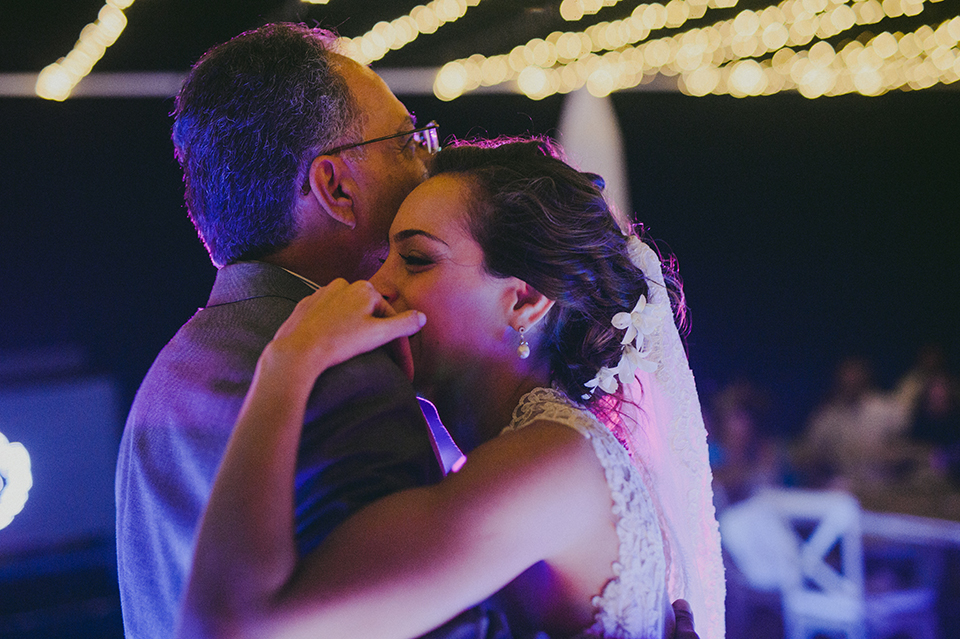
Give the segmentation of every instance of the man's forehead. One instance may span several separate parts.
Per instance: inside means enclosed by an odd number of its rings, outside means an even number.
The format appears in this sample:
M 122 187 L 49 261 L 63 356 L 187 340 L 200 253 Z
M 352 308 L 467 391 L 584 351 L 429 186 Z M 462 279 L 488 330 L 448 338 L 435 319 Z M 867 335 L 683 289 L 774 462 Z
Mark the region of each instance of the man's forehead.
M 389 88 L 379 75 L 369 67 L 365 66 L 350 58 L 337 54 L 341 61 L 339 70 L 349 85 L 355 85 L 358 89 L 375 90 L 393 95 Z
M 372 70 L 346 57 L 342 68 L 343 76 L 366 121 L 365 124 L 378 129 L 388 127 L 391 132 L 398 132 L 412 128 L 415 118 L 396 97 L 382 79 Z

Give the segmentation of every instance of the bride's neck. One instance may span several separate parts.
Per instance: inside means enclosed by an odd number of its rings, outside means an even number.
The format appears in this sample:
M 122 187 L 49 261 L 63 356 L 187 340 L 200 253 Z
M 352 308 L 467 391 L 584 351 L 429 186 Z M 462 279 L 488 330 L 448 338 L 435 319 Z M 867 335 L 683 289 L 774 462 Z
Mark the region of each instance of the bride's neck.
M 510 423 L 514 409 L 523 395 L 538 387 L 549 386 L 549 368 L 545 365 L 520 360 L 503 365 L 475 366 L 470 368 L 470 372 L 445 381 L 425 390 L 424 395 L 434 403 L 443 422 L 460 448 L 466 452 L 496 436 Z

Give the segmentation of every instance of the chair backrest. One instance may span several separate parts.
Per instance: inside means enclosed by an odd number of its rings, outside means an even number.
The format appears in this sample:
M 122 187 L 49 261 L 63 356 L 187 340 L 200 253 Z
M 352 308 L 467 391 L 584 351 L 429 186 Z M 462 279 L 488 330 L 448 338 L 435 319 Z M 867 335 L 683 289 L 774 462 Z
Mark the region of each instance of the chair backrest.
M 719 516 L 722 544 L 752 590 L 771 592 L 780 590 L 785 580 L 795 581 L 792 575 L 799 574 L 800 566 L 799 546 L 795 533 L 767 503 L 754 497 L 725 508 Z
M 767 489 L 760 492 L 755 498 L 759 507 L 777 519 L 783 528 L 790 530 L 795 540 L 794 561 L 781 562 L 784 569 L 781 579 L 781 588 L 785 593 L 800 591 L 818 592 L 828 596 L 862 599 L 864 590 L 862 541 L 859 504 L 853 496 L 840 491 L 824 491 L 789 489 Z

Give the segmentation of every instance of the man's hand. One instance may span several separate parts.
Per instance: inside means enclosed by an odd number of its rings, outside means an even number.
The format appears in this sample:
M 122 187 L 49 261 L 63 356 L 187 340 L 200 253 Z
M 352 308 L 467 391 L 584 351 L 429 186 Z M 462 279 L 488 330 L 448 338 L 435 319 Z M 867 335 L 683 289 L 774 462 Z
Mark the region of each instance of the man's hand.
M 693 615 L 688 602 L 682 599 L 677 599 L 672 605 L 676 620 L 676 625 L 674 639 L 700 639 L 694 628 Z

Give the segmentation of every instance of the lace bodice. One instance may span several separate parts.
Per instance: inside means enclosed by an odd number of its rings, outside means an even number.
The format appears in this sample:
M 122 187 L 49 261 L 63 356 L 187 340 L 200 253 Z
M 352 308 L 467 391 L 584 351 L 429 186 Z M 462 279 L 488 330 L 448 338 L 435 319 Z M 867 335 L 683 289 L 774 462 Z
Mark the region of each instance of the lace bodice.
M 648 491 L 626 450 L 607 428 L 590 412 L 572 402 L 562 393 L 553 389 L 537 388 L 523 397 L 514 412 L 512 422 L 504 431 L 520 429 L 538 420 L 548 420 L 574 428 L 590 441 L 604 469 L 613 502 L 613 512 L 618 517 L 617 532 L 620 541 L 619 560 L 613 564 L 614 577 L 607 583 L 602 593 L 593 599 L 593 603 L 597 610 L 594 624 L 581 634 L 585 637 L 603 637 L 623 639 L 661 639 L 664 631 L 664 611 L 666 607 L 666 563 L 663 540 L 655 507 Z

